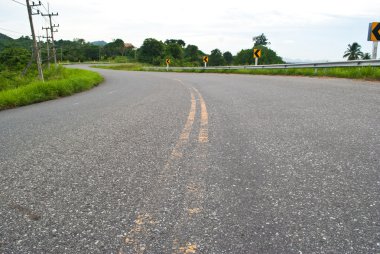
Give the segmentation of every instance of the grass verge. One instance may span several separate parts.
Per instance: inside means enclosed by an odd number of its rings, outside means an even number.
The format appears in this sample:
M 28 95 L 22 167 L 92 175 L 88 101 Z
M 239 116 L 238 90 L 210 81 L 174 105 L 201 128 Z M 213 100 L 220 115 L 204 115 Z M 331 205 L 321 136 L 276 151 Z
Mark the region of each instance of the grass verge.
M 52 71 L 51 73 L 47 73 L 47 81 L 43 82 L 39 81 L 32 81 L 26 84 L 13 88 L 2 90 L 0 92 L 0 110 L 11 108 L 54 99 L 66 96 L 89 89 L 99 84 L 104 79 L 98 73 L 85 70 L 73 69 L 68 69 L 60 67 L 58 71 Z
M 380 67 L 341 67 L 339 68 L 320 68 L 316 69 L 312 68 L 276 69 L 238 69 L 240 70 L 224 69 L 217 70 L 205 69 L 194 70 L 188 69 L 181 69 L 177 70 L 169 69 L 169 72 L 178 72 L 201 73 L 214 73 L 237 74 L 264 75 L 298 76 L 317 77 L 332 77 L 341 78 L 358 79 L 376 81 L 380 81 Z M 135 64 L 130 63 L 130 64 L 113 65 L 101 66 L 95 66 L 93 67 L 100 68 L 116 70 L 139 71 L 153 71 L 166 72 L 166 69 L 156 69 L 150 66 L 146 66 L 137 63 Z
M 148 68 L 152 66 L 145 65 L 138 63 L 124 63 L 126 64 L 122 64 L 112 65 L 114 64 L 106 65 L 96 65 L 90 66 L 94 68 L 107 69 L 116 70 L 135 71 L 142 71 L 145 69 L 143 68 Z
M 237 74 L 266 75 L 298 76 L 317 77 L 334 77 L 339 78 L 358 79 L 376 81 L 380 81 L 380 67 L 342 67 L 340 68 L 320 68 L 316 69 L 312 68 L 288 69 L 257 69 L 255 70 L 251 69 L 229 70 L 209 70 L 205 69 L 197 70 L 170 70 L 168 71 L 181 72 L 204 73 L 214 73 Z M 147 70 L 152 70 L 150 69 L 144 69 Z M 167 71 L 165 70 L 159 70 L 162 71 Z

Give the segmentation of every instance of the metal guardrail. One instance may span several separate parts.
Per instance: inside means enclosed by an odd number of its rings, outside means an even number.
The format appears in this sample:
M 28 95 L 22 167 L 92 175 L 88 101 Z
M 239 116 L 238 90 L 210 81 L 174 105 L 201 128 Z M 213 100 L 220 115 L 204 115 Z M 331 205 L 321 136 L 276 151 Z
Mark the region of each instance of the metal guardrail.
M 229 69 L 233 70 L 250 69 L 281 69 L 304 68 L 321 68 L 344 67 L 350 67 L 373 66 L 380 66 L 380 60 L 357 60 L 337 62 L 310 63 L 290 64 L 284 64 L 262 65 L 254 66 L 256 65 L 232 66 L 220 66 L 198 67 L 171 67 L 168 69 L 175 70 L 200 70 L 204 69 L 215 70 L 221 69 L 224 70 Z M 162 70 L 166 69 L 166 67 L 144 67 L 144 69 L 149 70 L 149 69 Z

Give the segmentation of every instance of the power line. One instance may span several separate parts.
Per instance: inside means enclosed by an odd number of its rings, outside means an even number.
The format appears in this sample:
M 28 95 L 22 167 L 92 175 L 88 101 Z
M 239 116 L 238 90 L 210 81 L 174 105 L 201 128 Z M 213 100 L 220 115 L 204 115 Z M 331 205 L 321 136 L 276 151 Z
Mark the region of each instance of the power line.
M 18 4 L 22 5 L 26 7 L 27 5 L 16 0 L 10 0 Z M 37 7 L 38 6 L 32 6 L 31 4 L 31 8 L 36 11 L 39 11 Z M 48 25 L 49 21 L 46 17 L 42 17 L 44 18 L 46 23 L 47 23 Z M 46 11 L 46 7 L 41 3 L 45 9 Z
M 48 4 L 48 8 L 46 8 L 46 7 L 41 1 L 42 7 L 44 7 L 45 11 L 48 13 L 50 13 L 49 2 Z M 51 17 L 54 22 L 55 23 L 59 23 L 53 18 L 55 17 Z
M 10 0 L 21 5 L 26 6 L 26 4 L 20 2 L 15 0 Z
M 46 12 L 49 13 L 48 7 L 47 9 L 46 6 L 41 2 L 42 5 Z
M 16 0 L 10 0 L 18 4 L 22 5 L 26 7 L 27 5 Z M 31 4 L 31 8 L 36 11 L 39 11 L 37 7 L 38 6 L 32 6 Z M 43 17 L 47 25 L 49 22 L 49 20 L 45 17 Z M 43 6 L 45 10 L 47 10 L 45 6 L 44 7 L 43 3 L 40 4 Z
M 49 8 L 48 8 L 41 2 L 42 5 L 46 12 L 49 13 L 50 12 Z M 57 22 L 56 21 L 54 18 L 55 17 L 51 17 L 54 23 L 59 23 Z M 47 23 L 49 23 L 49 22 L 45 16 L 44 17 Z
M 5 31 L 15 33 L 24 35 L 23 34 L 25 33 L 22 33 L 15 31 L 7 29 L 0 27 L 0 30 L 4 30 Z
M 49 22 L 49 20 L 44 16 L 40 16 L 43 17 L 43 18 L 45 21 L 47 25 Z

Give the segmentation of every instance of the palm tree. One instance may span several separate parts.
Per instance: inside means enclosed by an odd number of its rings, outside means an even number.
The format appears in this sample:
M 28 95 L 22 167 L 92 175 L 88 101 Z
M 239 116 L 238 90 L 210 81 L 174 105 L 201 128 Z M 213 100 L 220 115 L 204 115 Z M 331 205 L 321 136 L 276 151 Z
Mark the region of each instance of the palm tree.
M 356 42 L 353 43 L 348 45 L 348 47 L 343 56 L 344 58 L 347 57 L 348 57 L 348 60 L 356 60 L 363 56 L 363 52 L 361 52 L 361 46 Z
M 371 57 L 370 53 L 364 53 L 362 57 L 363 60 L 367 60 L 371 59 Z

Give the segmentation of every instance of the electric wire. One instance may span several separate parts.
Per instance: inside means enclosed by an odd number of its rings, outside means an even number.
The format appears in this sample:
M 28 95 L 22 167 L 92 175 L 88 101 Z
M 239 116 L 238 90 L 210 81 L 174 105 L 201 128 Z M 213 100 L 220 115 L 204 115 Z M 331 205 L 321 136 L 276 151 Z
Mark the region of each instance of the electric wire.
M 0 30 L 4 30 L 5 31 L 19 34 L 24 34 L 13 30 L 11 30 L 4 28 L 0 27 Z
M 27 5 L 16 0 L 10 0 L 21 5 L 25 6 Z

